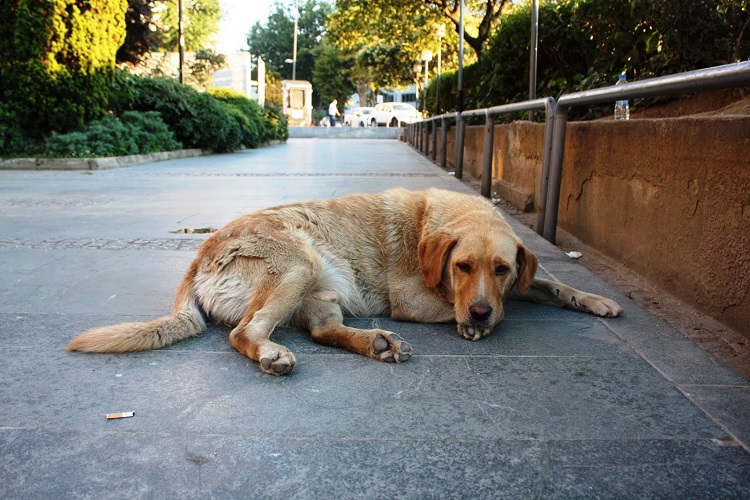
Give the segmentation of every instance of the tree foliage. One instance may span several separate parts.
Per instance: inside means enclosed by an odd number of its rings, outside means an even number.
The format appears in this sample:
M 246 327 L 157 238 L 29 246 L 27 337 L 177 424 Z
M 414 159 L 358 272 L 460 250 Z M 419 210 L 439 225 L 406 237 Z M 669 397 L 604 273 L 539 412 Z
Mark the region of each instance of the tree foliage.
M 314 50 L 316 61 L 313 73 L 313 87 L 319 95 L 319 105 L 337 99 L 343 113 L 343 106 L 355 89 L 351 81 L 351 59 L 344 58 L 336 47 L 325 40 Z
M 183 18 L 185 50 L 193 52 L 214 47 L 215 38 L 218 33 L 221 10 L 219 0 L 183 0 Z M 152 9 L 152 22 L 156 28 L 156 44 L 159 49 L 168 52 L 175 52 L 179 51 L 178 28 L 178 0 L 156 0 Z
M 54 129 L 65 131 L 81 128 L 85 122 L 104 116 L 108 101 L 108 88 L 112 81 L 117 50 L 124 40 L 126 0 L 0 0 L 0 104 L 5 108 L 7 116 L 14 115 L 18 124 L 32 135 L 43 135 Z
M 283 79 L 292 79 L 292 64 L 285 61 L 293 58 L 294 19 L 292 9 L 278 1 L 274 6 L 265 24 L 257 22 L 252 26 L 248 34 L 247 41 L 251 53 L 260 55 L 266 63 L 267 67 Z M 308 0 L 299 4 L 296 76 L 297 80 L 305 80 L 312 81 L 313 69 L 315 64 L 313 52 L 326 34 L 326 21 L 332 10 L 332 6 L 327 2 L 320 0 Z
M 747 59 L 750 55 L 750 13 L 747 0 L 551 0 L 541 4 L 539 9 L 538 94 L 556 97 L 560 94 L 615 84 L 618 74 L 625 72 L 630 80 L 666 75 Z M 477 108 L 526 100 L 528 96 L 530 7 L 528 2 L 517 6 L 507 14 L 488 44 L 487 57 L 467 68 L 465 74 L 466 108 Z M 446 75 L 440 88 L 441 111 L 455 109 L 455 76 Z M 431 99 L 435 92 L 434 83 L 427 96 Z M 434 110 L 434 101 L 429 99 L 428 107 Z
M 436 74 L 436 54 L 441 52 L 443 69 L 455 69 L 458 65 L 459 0 L 336 0 L 337 11 L 329 19 L 330 35 L 333 43 L 347 55 L 356 57 L 353 75 L 360 88 L 367 86 L 371 92 L 381 88 L 398 87 L 421 82 L 422 78 L 413 71 L 414 63 L 420 61 L 423 51 L 432 51 L 433 59 L 428 65 L 432 75 Z M 467 0 L 464 11 L 465 39 L 469 49 L 465 55 L 464 63 L 468 65 L 477 60 L 485 51 L 488 38 L 510 0 Z M 444 38 L 437 36 L 441 25 L 446 28 Z
M 336 97 L 343 103 L 353 91 L 354 87 L 350 81 L 351 59 L 343 56 L 337 48 L 327 42 L 326 22 L 332 11 L 331 5 L 323 0 L 309 0 L 299 6 L 296 79 L 313 82 L 313 106 L 321 106 L 321 95 L 327 102 Z M 260 55 L 266 62 L 268 72 L 285 79 L 292 79 L 292 64 L 285 61 L 293 58 L 294 12 L 277 1 L 265 25 L 257 23 L 252 27 L 248 36 L 248 44 L 252 53 Z M 266 97 L 268 102 L 270 88 L 268 84 Z M 277 103 L 281 104 L 280 94 Z
M 194 80 L 202 89 L 207 89 L 211 86 L 213 74 L 217 71 L 221 70 L 226 64 L 226 56 L 218 53 L 210 49 L 204 49 L 196 52 L 194 61 L 189 64 L 190 74 L 190 79 Z
M 156 48 L 156 34 L 155 27 L 152 23 L 152 12 L 153 0 L 128 0 L 128 7 L 125 18 L 126 34 L 125 40 L 118 50 L 116 55 L 117 63 L 127 63 L 135 65 L 139 63 L 143 56 Z
M 358 50 L 363 45 L 374 46 L 393 43 L 395 39 L 405 46 L 410 46 L 412 59 L 418 59 L 418 55 L 426 48 L 423 42 L 434 36 L 435 27 L 439 24 L 447 23 L 453 26 L 455 33 L 459 33 L 460 9 L 460 0 L 336 0 L 336 11 L 331 20 L 331 26 L 335 43 L 345 50 Z M 477 58 L 481 58 L 487 41 L 499 21 L 503 11 L 511 2 L 510 0 L 466 0 L 464 11 L 464 40 L 474 52 Z

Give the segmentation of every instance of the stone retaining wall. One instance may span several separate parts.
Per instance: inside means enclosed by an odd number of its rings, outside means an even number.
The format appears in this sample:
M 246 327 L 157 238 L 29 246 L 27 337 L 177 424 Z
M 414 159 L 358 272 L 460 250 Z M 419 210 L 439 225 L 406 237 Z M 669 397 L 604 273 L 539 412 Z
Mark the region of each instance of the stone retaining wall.
M 750 338 L 750 116 L 724 116 L 665 119 L 642 119 L 625 122 L 603 121 L 569 123 L 563 167 L 559 221 L 560 226 L 587 244 L 615 258 L 659 286 Z M 518 122 L 496 126 L 492 189 L 520 209 L 535 210 L 539 194 L 543 125 Z M 481 178 L 483 126 L 467 127 L 464 172 L 476 178 Z M 448 162 L 451 167 L 454 161 L 452 128 L 448 140 Z

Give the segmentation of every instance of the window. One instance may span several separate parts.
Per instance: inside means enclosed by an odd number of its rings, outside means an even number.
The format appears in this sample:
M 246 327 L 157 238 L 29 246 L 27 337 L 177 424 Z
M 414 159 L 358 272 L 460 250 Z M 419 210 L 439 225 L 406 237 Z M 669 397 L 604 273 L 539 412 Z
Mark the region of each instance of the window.
M 289 107 L 297 109 L 301 109 L 304 108 L 305 102 L 305 91 L 301 89 L 290 89 L 289 96 Z

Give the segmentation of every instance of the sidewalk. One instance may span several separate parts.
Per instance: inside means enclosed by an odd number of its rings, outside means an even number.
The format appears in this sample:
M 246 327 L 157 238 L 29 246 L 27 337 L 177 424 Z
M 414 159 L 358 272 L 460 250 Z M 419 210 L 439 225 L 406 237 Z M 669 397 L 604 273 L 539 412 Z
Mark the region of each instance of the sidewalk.
M 458 337 L 455 326 L 396 323 L 387 318 L 350 319 L 348 324 L 396 331 L 410 342 L 416 354 L 407 364 L 386 364 L 314 343 L 304 331 L 280 330 L 273 337 L 296 353 L 297 365 L 290 377 L 270 377 L 228 345 L 228 328 L 211 325 L 204 335 L 161 350 L 127 355 L 92 355 L 64 352 L 67 341 L 87 327 L 152 318 L 169 312 L 175 290 L 204 235 L 170 233 L 181 228 L 219 227 L 239 215 L 258 208 L 300 200 L 379 191 L 396 186 L 418 189 L 432 186 L 470 192 L 467 187 L 397 140 L 291 139 L 287 144 L 223 155 L 196 157 L 102 171 L 0 171 L 0 326 L 0 498 L 402 498 L 750 498 L 750 383 L 714 362 L 708 355 L 509 216 L 508 220 L 541 261 L 541 272 L 579 288 L 615 298 L 626 310 L 623 318 L 605 319 L 534 304 L 508 302 L 506 318 L 493 335 L 474 343 Z M 106 421 L 105 413 L 135 411 L 133 418 Z

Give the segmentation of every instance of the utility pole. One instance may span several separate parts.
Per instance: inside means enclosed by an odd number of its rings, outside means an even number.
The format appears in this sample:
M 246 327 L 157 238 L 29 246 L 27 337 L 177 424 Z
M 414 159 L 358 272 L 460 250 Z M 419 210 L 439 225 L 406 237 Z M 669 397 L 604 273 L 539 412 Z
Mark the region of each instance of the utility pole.
M 537 75 L 537 64 L 538 42 L 538 0 L 532 0 L 531 23 L 530 63 L 529 84 L 529 100 L 536 99 Z M 533 122 L 534 120 L 534 111 L 529 111 L 529 120 Z
M 437 64 L 437 75 L 436 98 L 436 105 L 435 114 L 436 116 L 440 114 L 440 94 L 441 72 L 441 62 L 442 42 L 444 37 L 446 33 L 445 31 L 446 29 L 444 24 L 441 24 L 437 30 L 437 35 L 439 42 Z
M 297 41 L 298 23 L 299 13 L 298 6 L 298 2 L 299 1 L 295 0 L 294 10 L 293 14 L 294 20 L 294 27 L 293 48 L 292 69 L 293 67 L 292 80 L 296 80 L 296 72 L 297 50 Z
M 183 12 L 183 4 L 182 0 L 178 0 L 178 36 L 179 58 L 179 80 L 180 84 L 184 84 L 184 45 Z

